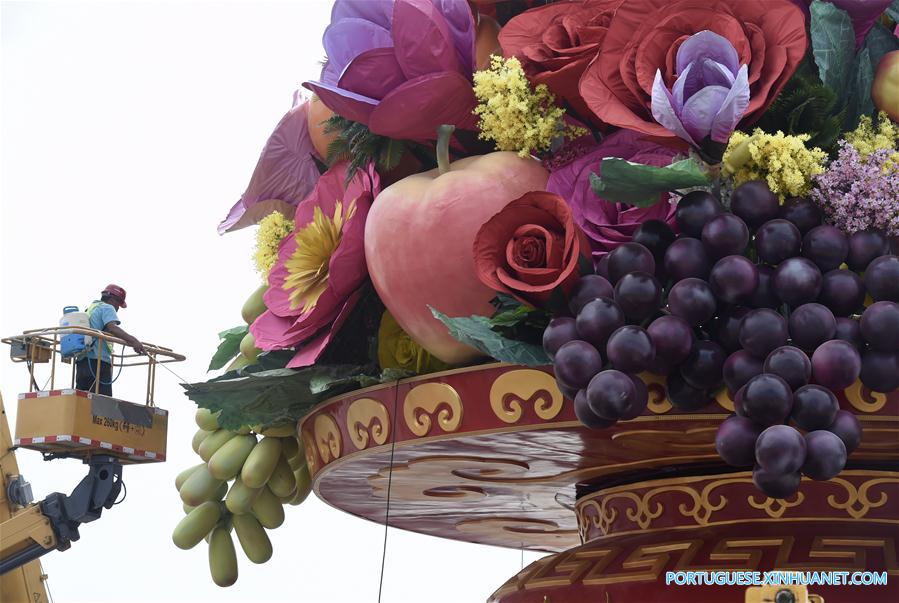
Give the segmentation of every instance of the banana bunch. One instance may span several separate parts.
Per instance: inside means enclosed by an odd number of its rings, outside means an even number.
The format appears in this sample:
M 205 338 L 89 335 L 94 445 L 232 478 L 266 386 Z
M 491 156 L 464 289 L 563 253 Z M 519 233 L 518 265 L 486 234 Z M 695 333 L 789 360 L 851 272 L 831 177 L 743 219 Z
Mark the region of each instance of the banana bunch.
M 279 527 L 284 521 L 284 504 L 299 505 L 311 491 L 311 482 L 302 445 L 297 438 L 293 424 L 263 429 L 260 425 L 233 431 L 220 428 L 215 416 L 207 409 L 199 409 L 196 414 L 198 429 L 191 445 L 203 462 L 184 470 L 176 477 L 175 484 L 182 500 L 185 516 L 175 528 L 172 538 L 178 548 L 191 549 L 204 539 L 208 542 L 210 571 L 215 584 L 224 587 L 235 583 L 238 575 L 236 549 L 231 534 L 233 530 L 246 557 L 253 563 L 263 564 L 272 557 L 272 546 L 266 531 Z

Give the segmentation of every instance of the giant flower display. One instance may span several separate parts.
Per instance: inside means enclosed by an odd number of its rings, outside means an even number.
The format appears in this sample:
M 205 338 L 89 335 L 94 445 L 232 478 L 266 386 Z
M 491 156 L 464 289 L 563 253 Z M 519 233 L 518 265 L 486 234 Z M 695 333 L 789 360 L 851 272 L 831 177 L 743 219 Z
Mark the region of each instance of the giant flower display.
M 295 206 L 312 190 L 320 174 L 315 161 L 316 154 L 309 131 L 307 117 L 309 102 L 296 95 L 294 107 L 281 119 L 270 136 L 264 147 L 246 190 L 217 229 L 222 234 L 255 224 L 274 210 L 288 215 L 292 214 Z
M 365 221 L 374 196 L 379 192 L 379 178 L 373 168 L 358 171 L 346 186 L 347 164 L 341 163 L 334 166 L 320 178 L 314 190 L 296 209 L 294 232 L 281 242 L 277 262 L 269 274 L 269 287 L 264 296 L 267 309 L 250 327 L 257 347 L 263 350 L 297 347 L 297 352 L 287 366 L 292 369 L 313 364 L 343 324 L 358 300 L 360 289 L 367 277 L 363 240 Z
M 330 24 L 324 34 L 323 43 L 328 59 L 319 81 L 308 81 L 303 84 L 316 93 L 325 105 L 345 118 L 366 124 L 373 133 L 398 139 L 436 139 L 436 128 L 443 124 L 452 124 L 460 128 L 474 129 L 475 121 L 472 114 L 475 104 L 471 81 L 475 58 L 475 25 L 470 8 L 464 0 L 338 0 L 333 7 Z
M 595 260 L 622 244 L 631 241 L 634 231 L 646 220 L 662 220 L 674 226 L 676 207 L 660 197 L 660 202 L 646 208 L 641 208 L 597 198 L 591 189 L 589 177 L 591 173 L 601 174 L 600 164 L 603 158 L 616 157 L 639 163 L 660 167 L 670 164 L 675 153 L 671 148 L 644 140 L 640 134 L 627 130 L 620 130 L 607 137 L 596 147 L 579 158 L 552 171 L 546 189 L 566 199 L 571 208 L 574 219 L 590 240 L 590 244 Z
M 516 56 L 521 62 L 526 73 L 534 84 L 545 84 L 558 99 L 567 103 L 581 119 L 590 120 L 595 119 L 581 97 L 578 87 L 580 77 L 599 50 L 615 11 L 623 0 L 583 0 L 575 2 L 558 2 L 524 12 L 511 20 L 501 31 L 499 37 L 505 56 Z
M 767 0 L 763 2 L 712 0 L 630 0 L 620 6 L 612 19 L 600 50 L 580 81 L 580 91 L 586 103 L 598 118 L 609 124 L 660 137 L 671 138 L 677 135 L 653 118 L 651 107 L 653 88 L 657 70 L 661 70 L 662 82 L 670 90 L 679 75 L 678 49 L 693 34 L 707 29 L 727 39 L 736 50 L 738 65 L 748 65 L 750 100 L 740 125 L 750 124 L 757 120 L 784 86 L 805 54 L 808 42 L 804 14 L 791 0 Z

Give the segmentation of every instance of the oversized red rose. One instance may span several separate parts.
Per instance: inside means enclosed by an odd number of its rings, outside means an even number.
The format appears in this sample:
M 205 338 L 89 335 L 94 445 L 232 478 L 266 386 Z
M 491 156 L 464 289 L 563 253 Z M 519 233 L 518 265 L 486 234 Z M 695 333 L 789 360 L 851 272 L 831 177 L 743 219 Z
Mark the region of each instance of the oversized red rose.
M 578 88 L 580 78 L 599 50 L 613 15 L 623 0 L 583 0 L 576 2 L 560 2 L 527 11 L 510 20 L 500 32 L 499 38 L 505 57 L 514 56 L 518 58 L 530 80 L 536 85 L 545 84 L 558 100 L 563 101 L 583 120 L 596 122 L 595 117 L 584 102 Z
M 599 119 L 609 124 L 664 138 L 676 138 L 672 132 L 655 121 L 650 108 L 654 77 L 659 69 L 669 90 L 677 77 L 675 60 L 679 46 L 690 36 L 704 30 L 709 30 L 728 39 L 737 51 L 740 65 L 748 65 L 750 101 L 739 127 L 744 127 L 758 119 L 784 86 L 805 54 L 808 43 L 804 14 L 791 0 L 740 1 L 726 0 L 629 0 L 620 5 L 609 26 L 596 60 L 588 67 L 580 81 L 580 92 L 586 104 Z
M 474 241 L 474 257 L 478 276 L 483 283 L 494 290 L 510 294 L 525 303 L 538 307 L 545 306 L 556 287 L 566 295 L 580 276 L 579 262 L 581 255 L 590 256 L 590 247 L 586 236 L 574 222 L 570 208 L 559 195 L 543 191 L 534 191 L 525 194 L 507 205 L 481 227 Z

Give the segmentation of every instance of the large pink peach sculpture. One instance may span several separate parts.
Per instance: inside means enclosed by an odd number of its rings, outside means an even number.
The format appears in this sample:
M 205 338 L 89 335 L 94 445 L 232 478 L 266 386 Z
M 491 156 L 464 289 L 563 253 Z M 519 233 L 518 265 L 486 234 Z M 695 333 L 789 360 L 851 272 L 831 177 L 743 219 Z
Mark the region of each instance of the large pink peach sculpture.
M 432 316 L 429 305 L 449 316 L 491 315 L 494 309 L 489 303 L 496 293 L 481 283 L 477 276 L 472 252 L 475 235 L 484 223 L 511 201 L 530 191 L 545 189 L 549 174 L 538 161 L 509 152 L 496 152 L 487 155 L 465 158 L 451 164 L 444 158 L 439 168 L 410 176 L 390 186 L 378 195 L 368 215 L 365 232 L 365 248 L 368 270 L 377 291 L 387 308 L 406 332 L 434 356 L 450 364 L 461 364 L 483 356 L 480 352 L 455 340 L 444 325 Z

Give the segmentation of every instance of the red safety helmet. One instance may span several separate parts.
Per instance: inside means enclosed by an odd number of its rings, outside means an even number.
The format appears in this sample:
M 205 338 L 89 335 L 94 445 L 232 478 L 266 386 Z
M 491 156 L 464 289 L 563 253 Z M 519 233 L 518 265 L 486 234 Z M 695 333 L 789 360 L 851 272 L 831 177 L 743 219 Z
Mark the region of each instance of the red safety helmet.
M 126 291 L 121 287 L 117 285 L 113 284 L 108 284 L 101 293 L 101 295 L 111 295 L 116 297 L 121 300 L 121 307 L 127 308 L 127 304 L 125 303 L 126 295 Z

